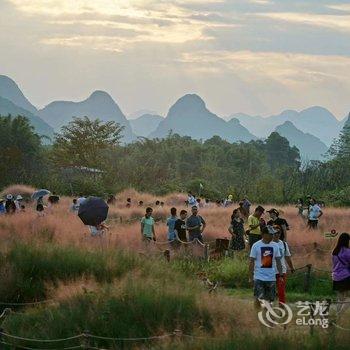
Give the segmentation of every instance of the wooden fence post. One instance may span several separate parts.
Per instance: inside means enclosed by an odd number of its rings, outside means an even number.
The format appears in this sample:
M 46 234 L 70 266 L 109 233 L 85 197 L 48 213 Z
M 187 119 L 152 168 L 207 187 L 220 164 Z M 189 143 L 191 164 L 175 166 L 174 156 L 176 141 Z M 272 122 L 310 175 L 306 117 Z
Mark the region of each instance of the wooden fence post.
M 5 345 L 4 347 L 3 344 L 1 342 L 3 341 L 3 337 L 1 333 L 4 331 L 2 330 L 4 329 L 0 328 L 0 333 L 1 331 L 0 335 L 0 350 L 1 350 L 5 349 Z
M 90 349 L 90 345 L 89 332 L 88 330 L 85 330 L 82 335 L 82 349 L 88 349 L 86 350 Z
M 210 245 L 208 244 L 207 243 L 204 247 L 204 260 L 207 262 L 209 262 L 210 256 Z
M 309 265 L 306 265 L 307 270 L 305 274 L 304 285 L 304 291 L 307 292 L 309 291 L 310 287 L 311 280 L 311 276 L 312 264 L 307 264 Z

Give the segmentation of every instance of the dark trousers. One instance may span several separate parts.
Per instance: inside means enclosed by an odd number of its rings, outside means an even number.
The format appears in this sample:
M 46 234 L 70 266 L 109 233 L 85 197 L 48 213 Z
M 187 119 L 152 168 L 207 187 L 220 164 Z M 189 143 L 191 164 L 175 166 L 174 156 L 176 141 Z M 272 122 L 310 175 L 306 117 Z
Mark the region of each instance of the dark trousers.
M 317 229 L 318 224 L 318 220 L 308 220 L 308 227 L 311 229 Z
M 255 234 L 249 234 L 249 246 L 251 250 L 253 244 L 260 240 L 261 240 L 261 235 Z

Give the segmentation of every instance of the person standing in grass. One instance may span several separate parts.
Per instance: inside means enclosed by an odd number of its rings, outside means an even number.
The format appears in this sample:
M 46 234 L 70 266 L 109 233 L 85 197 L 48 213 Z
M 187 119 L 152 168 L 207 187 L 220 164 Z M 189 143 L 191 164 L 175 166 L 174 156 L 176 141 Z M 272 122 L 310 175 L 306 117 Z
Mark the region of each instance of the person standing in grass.
M 261 224 L 262 216 L 265 210 L 262 206 L 258 206 L 255 210 L 253 214 L 248 217 L 248 222 L 247 220 L 248 227 L 248 231 L 247 231 L 249 238 L 249 245 L 251 249 L 253 245 L 253 244 L 261 239 Z
M 13 199 L 13 195 L 12 194 L 8 194 L 6 197 L 5 207 L 7 215 L 8 214 L 14 214 L 16 211 L 16 207 L 15 203 Z
M 289 230 L 289 226 L 287 221 L 285 219 L 281 218 L 278 210 L 273 208 L 267 211 L 268 212 L 270 216 L 270 220 L 266 224 L 271 226 L 278 225 L 280 228 L 281 226 L 282 231 L 280 234 L 280 240 L 284 241 L 287 240 L 287 230 Z
M 231 218 L 231 223 L 228 229 L 232 237 L 230 241 L 229 248 L 230 251 L 237 251 L 244 250 L 245 248 L 244 233 L 245 235 L 244 228 L 244 222 L 242 218 L 241 217 L 240 211 L 237 207 L 237 209 L 234 209 Z
M 254 287 L 255 307 L 260 308 L 262 300 L 271 303 L 275 300 L 276 292 L 276 268 L 280 277 L 282 274 L 281 256 L 278 244 L 272 241 L 274 235 L 276 231 L 270 226 L 266 226 L 262 228 L 262 239 L 253 244 L 251 250 L 250 254 L 249 275 L 250 273 L 249 282 L 253 283 Z
M 242 206 L 245 212 L 245 216 L 249 218 L 250 212 L 251 203 L 250 202 L 245 196 L 242 201 Z
M 338 298 L 338 302 L 342 302 L 346 301 L 348 304 L 337 304 L 337 310 L 338 314 L 345 311 L 346 308 L 350 307 L 350 235 L 347 233 L 342 233 L 338 239 L 337 244 L 332 253 L 332 262 L 333 266 L 332 270 L 333 290 L 337 292 Z
M 69 210 L 70 210 L 71 213 L 78 214 L 79 209 L 79 205 L 76 198 L 74 198 L 71 205 Z
M 311 198 L 309 207 L 308 218 L 308 225 L 309 229 L 317 229 L 319 219 L 323 214 L 323 212 L 318 204 L 317 204 L 315 199 L 313 198 Z
M 206 226 L 206 223 L 204 219 L 199 215 L 198 214 L 198 208 L 197 206 L 193 206 L 191 210 L 192 210 L 192 215 L 187 219 L 186 224 L 187 229 L 189 233 L 189 241 L 193 241 L 196 239 L 203 243 L 203 237 L 202 235 L 204 230 Z
M 166 224 L 168 228 L 168 230 L 167 237 L 169 242 L 175 242 L 176 238 L 175 228 L 175 224 L 178 218 L 177 215 L 177 209 L 174 207 L 172 207 L 170 211 L 170 216 L 167 220 Z
M 152 216 L 153 210 L 151 207 L 147 207 L 146 210 L 145 216 L 141 219 L 141 235 L 144 241 L 148 242 L 152 241 L 150 240 L 156 241 L 155 228 L 155 222 L 153 217 Z
M 279 275 L 277 270 L 276 272 L 277 288 L 277 292 L 280 304 L 286 304 L 286 289 L 287 271 L 287 267 L 286 263 L 287 263 L 292 273 L 295 271 L 291 257 L 291 254 L 289 248 L 288 243 L 280 239 L 281 235 L 282 235 L 283 231 L 282 227 L 278 225 L 272 225 L 276 232 L 273 237 L 273 242 L 277 243 L 280 252 L 281 258 L 282 271 L 282 275 Z
M 188 198 L 187 200 L 188 204 L 190 207 L 197 206 L 197 202 L 196 197 L 191 193 L 193 192 L 189 192 L 188 194 Z
M 80 192 L 79 197 L 77 200 L 77 204 L 80 206 L 86 199 L 86 197 L 81 193 Z
M 0 198 L 0 215 L 6 214 L 5 201 L 3 198 Z
M 90 229 L 91 236 L 96 237 L 102 237 L 107 229 L 108 231 L 109 229 L 109 227 L 103 222 L 99 224 L 94 226 L 89 226 L 89 231 Z
M 180 246 L 181 242 L 187 242 L 186 227 L 186 223 L 185 221 L 187 217 L 187 211 L 185 210 L 181 210 L 180 214 L 180 218 L 179 218 L 176 220 L 174 229 L 175 231 L 176 237 Z
M 16 201 L 15 199 L 14 203 L 15 201 L 16 211 L 20 212 L 21 211 L 21 207 L 23 199 L 23 197 L 19 194 L 18 196 L 17 194 Z

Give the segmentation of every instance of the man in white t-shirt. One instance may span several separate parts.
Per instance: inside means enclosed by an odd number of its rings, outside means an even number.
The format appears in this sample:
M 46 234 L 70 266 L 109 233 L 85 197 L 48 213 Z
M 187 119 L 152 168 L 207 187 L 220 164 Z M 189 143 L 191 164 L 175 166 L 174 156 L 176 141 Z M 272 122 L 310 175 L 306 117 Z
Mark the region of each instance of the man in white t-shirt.
M 308 227 L 311 229 L 316 229 L 318 225 L 319 218 L 323 215 L 323 213 L 320 207 L 316 202 L 314 198 L 311 198 L 308 213 Z
M 264 300 L 268 302 L 272 302 L 275 300 L 276 292 L 276 269 L 281 277 L 282 273 L 281 256 L 278 244 L 272 241 L 275 231 L 272 226 L 264 226 L 261 232 L 263 238 L 252 245 L 250 256 L 250 263 L 249 267 L 250 277 L 250 282 L 254 281 L 254 288 L 255 304 L 259 309 L 261 305 L 261 300 Z

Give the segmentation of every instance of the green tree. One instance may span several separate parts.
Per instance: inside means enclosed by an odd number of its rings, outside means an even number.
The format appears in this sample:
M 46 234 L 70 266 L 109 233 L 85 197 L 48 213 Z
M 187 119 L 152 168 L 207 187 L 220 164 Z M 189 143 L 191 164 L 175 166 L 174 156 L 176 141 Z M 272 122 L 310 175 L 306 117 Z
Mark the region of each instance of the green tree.
M 94 120 L 90 120 L 87 116 L 83 118 L 75 118 L 67 125 L 62 127 L 61 133 L 55 135 L 55 141 L 53 145 L 51 156 L 53 163 L 58 167 L 69 167 L 73 166 L 78 167 L 103 168 L 106 166 L 105 157 L 106 152 L 114 149 L 120 144 L 123 128 L 117 123 L 113 121 L 103 122 L 98 119 Z
M 294 146 L 290 147 L 289 141 L 285 138 L 281 136 L 276 132 L 272 132 L 265 142 L 265 149 L 268 163 L 273 171 L 281 167 L 287 166 L 294 168 L 300 167 L 300 154 L 298 149 Z
M 334 141 L 332 145 L 329 150 L 328 154 L 332 157 L 339 158 L 343 160 L 346 159 L 350 159 L 350 112 L 347 120 L 340 134 L 338 139 Z
M 41 139 L 34 131 L 27 118 L 21 116 L 13 117 L 9 116 L 5 117 L 0 117 L 0 165 L 1 177 L 0 184 L 2 187 L 13 183 L 29 183 L 34 184 L 40 181 L 41 177 L 45 172 L 45 165 L 43 161 Z

